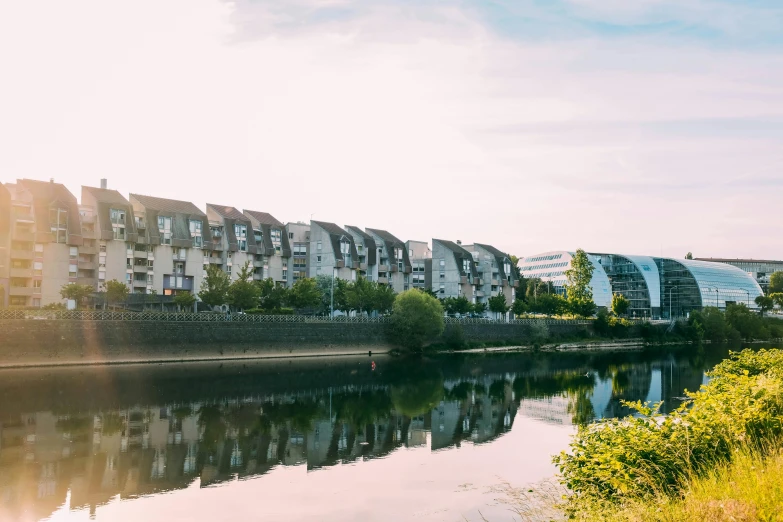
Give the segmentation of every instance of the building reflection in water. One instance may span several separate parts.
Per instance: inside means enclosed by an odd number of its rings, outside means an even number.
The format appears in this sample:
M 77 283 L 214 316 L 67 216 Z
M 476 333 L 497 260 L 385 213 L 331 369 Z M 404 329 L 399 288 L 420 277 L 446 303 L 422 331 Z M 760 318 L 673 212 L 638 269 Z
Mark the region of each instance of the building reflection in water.
M 511 430 L 518 415 L 553 424 L 568 425 L 629 414 L 622 401 L 664 401 L 663 411 L 672 410 L 684 389 L 697 390 L 704 377 L 701 368 L 669 358 L 658 361 L 632 362 L 554 369 L 546 365 L 512 373 L 481 373 L 464 378 L 444 378 L 442 373 L 417 382 L 366 384 L 194 402 L 175 402 L 93 412 L 73 404 L 73 410 L 2 414 L 0 418 L 0 520 L 41 519 L 63 505 L 70 491 L 70 509 L 95 508 L 119 496 L 124 499 L 187 487 L 198 480 L 201 487 L 263 475 L 278 466 L 304 466 L 310 470 L 388 456 L 401 448 L 429 447 L 433 451 L 453 450 L 464 444 L 487 444 Z

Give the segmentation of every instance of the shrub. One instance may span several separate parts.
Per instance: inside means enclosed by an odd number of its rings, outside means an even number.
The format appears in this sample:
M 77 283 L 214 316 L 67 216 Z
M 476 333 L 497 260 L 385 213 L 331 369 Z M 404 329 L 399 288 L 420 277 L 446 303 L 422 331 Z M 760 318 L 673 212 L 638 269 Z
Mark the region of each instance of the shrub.
M 443 308 L 437 299 L 417 289 L 412 289 L 401 293 L 396 296 L 393 307 L 392 320 L 390 326 L 389 335 L 392 342 L 400 346 L 411 349 L 420 349 L 427 343 L 443 333 L 444 328 Z
M 635 403 L 626 405 L 635 409 L 640 416 L 611 420 L 580 428 L 570 446 L 570 453 L 563 452 L 554 459 L 560 470 L 563 484 L 574 493 L 567 502 L 567 508 L 573 515 L 585 506 L 622 503 L 627 500 L 650 498 L 662 494 L 679 494 L 690 477 L 699 475 L 722 462 L 729 462 L 739 444 L 759 449 L 783 434 L 783 350 L 753 352 L 746 350 L 721 363 L 710 373 L 711 381 L 696 393 L 688 393 L 692 403 L 685 404 L 664 419 L 657 418 L 657 405 Z
M 464 347 L 465 343 L 463 328 L 461 324 L 450 324 L 445 330 L 443 336 L 443 340 L 446 346 L 450 349 L 459 349 Z

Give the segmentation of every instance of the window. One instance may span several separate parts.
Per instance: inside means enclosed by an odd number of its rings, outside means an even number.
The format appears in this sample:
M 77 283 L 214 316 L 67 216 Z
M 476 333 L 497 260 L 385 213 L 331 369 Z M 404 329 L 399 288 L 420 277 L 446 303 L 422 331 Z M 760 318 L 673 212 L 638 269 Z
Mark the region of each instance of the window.
M 282 280 L 285 281 L 287 280 L 287 270 L 285 267 L 282 271 Z
M 270 233 L 273 246 L 277 254 L 281 252 L 281 241 L 282 233 L 280 229 L 271 229 Z
M 440 272 L 439 277 L 440 278 L 438 279 L 445 280 L 445 272 Z
M 154 261 L 152 260 L 148 260 L 147 262 L 147 266 L 149 269 L 153 269 Z
M 34 279 L 36 280 L 33 280 L 33 288 L 38 289 L 40 289 L 42 284 L 42 280 L 38 279 Z
M 235 236 L 237 240 L 238 250 L 242 252 L 247 252 L 247 226 L 240 224 L 234 224 L 234 230 Z
M 106 253 L 106 245 L 105 243 L 101 243 L 99 246 L 99 252 L 104 253 Z
M 203 227 L 203 222 L 199 220 L 189 220 L 189 226 L 190 234 L 193 240 L 193 246 L 196 248 L 201 248 L 203 245 L 203 237 L 202 233 Z
M 317 250 L 320 251 L 322 250 L 322 243 L 323 242 L 319 241 L 317 243 Z
M 78 255 L 78 248 L 76 247 L 70 247 L 69 250 L 69 254 L 71 259 L 75 259 Z
M 444 265 L 445 267 L 445 260 L 440 260 L 439 263 L 439 265 L 443 267 Z
M 65 244 L 67 241 L 67 210 L 58 208 L 50 209 L 49 215 L 51 231 L 53 234 L 55 243 Z
M 320 255 L 318 255 L 316 261 L 317 259 L 317 264 L 321 265 L 321 260 L 322 256 Z
M 442 283 L 439 287 L 439 293 L 441 294 L 445 294 L 445 287 Z
M 160 235 L 161 245 L 171 245 L 172 218 L 165 216 L 158 216 L 158 227 Z
M 125 240 L 126 212 L 121 209 L 116 209 L 112 208 L 110 211 L 110 219 L 112 224 L 113 232 L 113 238 L 116 240 Z
M 294 235 L 292 232 L 289 232 L 289 239 L 293 239 Z
M 37 244 L 39 243 L 35 244 L 35 252 L 37 252 L 42 253 L 44 249 L 44 245 L 42 244 Z

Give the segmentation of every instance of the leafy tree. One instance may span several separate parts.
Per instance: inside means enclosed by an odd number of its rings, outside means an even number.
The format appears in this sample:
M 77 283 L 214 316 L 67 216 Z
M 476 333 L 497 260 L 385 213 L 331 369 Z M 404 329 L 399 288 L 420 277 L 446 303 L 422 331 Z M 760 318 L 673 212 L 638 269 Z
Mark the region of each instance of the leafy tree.
M 249 261 L 241 267 L 236 280 L 231 283 L 228 289 L 227 298 L 227 302 L 235 308 L 241 310 L 253 308 L 257 306 L 259 297 L 259 291 L 257 286 L 253 280 L 253 270 Z
M 299 309 L 309 309 L 319 307 L 323 296 L 323 291 L 314 278 L 302 278 L 295 282 L 289 292 L 288 299 L 289 306 Z
M 762 318 L 765 312 L 772 309 L 775 303 L 773 297 L 762 295 L 760 295 L 755 298 L 755 302 L 759 308 Z
M 612 310 L 617 316 L 621 316 L 626 315 L 630 306 L 630 301 L 622 294 L 613 294 L 612 303 Z
M 550 316 L 561 314 L 568 310 L 568 303 L 560 294 L 544 294 L 537 297 L 537 301 L 531 305 L 532 311 Z
M 688 252 L 685 257 L 686 260 L 692 260 L 693 258 L 693 254 L 690 252 Z
M 372 311 L 377 285 L 363 277 L 359 277 L 356 281 L 346 284 L 344 289 L 345 297 L 345 307 L 350 310 L 355 310 L 360 313 Z
M 392 320 L 390 334 L 392 341 L 401 346 L 416 350 L 420 349 L 428 342 L 434 339 L 442 333 L 444 329 L 443 307 L 437 299 L 417 289 L 412 289 L 401 293 L 396 296 L 393 307 Z
M 426 288 L 424 289 L 420 289 L 420 290 L 429 295 L 435 298 L 438 298 L 438 294 L 434 291 L 432 289 Z
M 202 281 L 198 297 L 204 304 L 210 307 L 219 306 L 226 304 L 230 280 L 228 275 L 215 264 L 209 264 L 206 271 L 206 275 Z
M 522 298 L 518 298 L 514 300 L 512 307 L 512 311 L 515 316 L 519 316 L 525 314 L 528 310 L 528 305 Z
M 331 296 L 333 278 L 325 275 L 317 275 L 315 279 L 316 285 L 321 291 L 321 312 L 326 313 L 330 310 Z
M 778 306 L 782 308 L 783 308 L 783 292 L 776 292 L 778 293 L 773 293 L 769 295 L 773 300 L 774 303 Z
M 739 304 L 731 304 L 727 306 L 724 316 L 726 324 L 738 332 L 741 338 L 746 339 L 765 339 L 769 338 L 769 332 L 765 327 L 761 318 L 747 307 L 743 302 Z
M 551 281 L 543 281 L 538 278 L 533 278 L 525 280 L 526 285 L 524 290 L 520 284 L 520 295 L 524 295 L 525 301 L 528 303 L 532 303 L 537 300 L 538 296 L 546 294 L 552 294 L 556 293 L 553 285 Z
M 441 300 L 442 305 L 447 314 L 451 315 L 458 314 L 464 315 L 469 313 L 472 308 L 471 302 L 464 296 L 457 297 L 449 297 Z
M 334 282 L 334 306 L 335 310 L 340 310 L 347 313 L 355 309 L 352 305 L 354 305 L 355 301 L 349 298 L 349 283 L 341 278 L 336 278 Z
M 74 300 L 78 308 L 84 300 L 95 292 L 95 290 L 92 285 L 81 285 L 73 283 L 69 283 L 61 286 L 60 294 L 63 299 Z
M 510 255 L 509 258 L 511 260 L 512 268 L 516 280 L 520 281 L 523 279 L 521 274 L 521 270 L 518 265 L 520 258 L 514 255 Z
M 173 300 L 180 310 L 192 310 L 194 305 L 196 301 L 196 297 L 192 293 L 188 291 L 178 291 Z
M 482 315 L 486 312 L 487 308 L 487 303 L 483 302 L 477 302 L 472 305 L 472 309 L 473 313 L 480 315 Z
M 783 292 L 783 271 L 775 271 L 770 277 L 770 282 L 768 288 L 768 294 L 777 293 Z
M 507 305 L 505 296 L 501 291 L 495 296 L 493 296 L 488 299 L 489 310 L 496 314 L 504 314 L 511 308 Z
M 382 314 L 386 314 L 392 310 L 397 295 L 391 287 L 387 285 L 380 285 L 376 284 L 375 293 L 373 300 L 373 309 Z
M 567 279 L 566 288 L 567 298 L 570 310 L 576 315 L 585 317 L 593 315 L 595 308 L 591 285 L 592 276 L 595 269 L 585 251 L 579 248 L 572 259 L 570 268 L 564 272 Z
M 128 287 L 123 283 L 115 279 L 105 282 L 106 296 L 108 303 L 116 305 L 117 303 L 126 302 L 129 291 Z
M 260 308 L 267 310 L 276 310 L 282 308 L 289 300 L 289 296 L 288 289 L 280 285 L 277 285 L 271 277 L 264 280 L 255 282 L 256 298 Z

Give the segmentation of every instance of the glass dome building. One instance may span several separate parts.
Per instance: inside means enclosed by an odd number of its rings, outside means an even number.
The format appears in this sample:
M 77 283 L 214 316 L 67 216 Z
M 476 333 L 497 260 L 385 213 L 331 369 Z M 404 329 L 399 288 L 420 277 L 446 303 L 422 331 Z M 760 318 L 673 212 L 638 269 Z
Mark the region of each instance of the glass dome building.
M 629 316 L 643 318 L 664 319 L 688 316 L 691 311 L 713 306 L 723 310 L 730 304 L 742 303 L 752 309 L 758 309 L 754 299 L 764 292 L 751 275 L 734 266 L 714 262 L 593 252 L 587 254 L 595 269 L 591 283 L 595 304 L 600 307 L 611 307 L 612 294 L 622 294 L 630 301 Z M 526 278 L 538 278 L 544 281 L 550 281 L 558 292 L 565 294 L 566 272 L 575 253 L 567 251 L 553 251 L 527 257 L 520 261 L 521 274 Z

